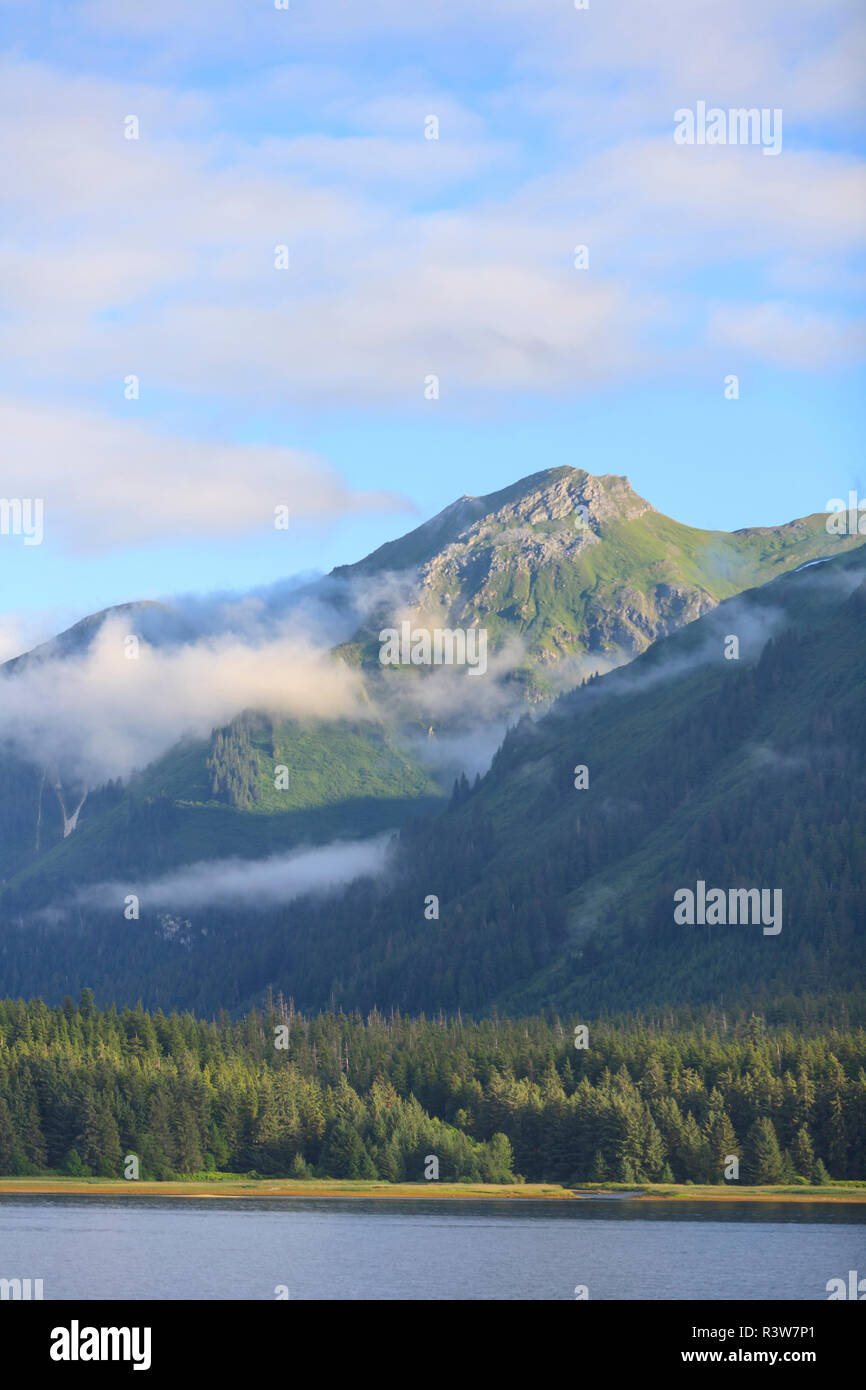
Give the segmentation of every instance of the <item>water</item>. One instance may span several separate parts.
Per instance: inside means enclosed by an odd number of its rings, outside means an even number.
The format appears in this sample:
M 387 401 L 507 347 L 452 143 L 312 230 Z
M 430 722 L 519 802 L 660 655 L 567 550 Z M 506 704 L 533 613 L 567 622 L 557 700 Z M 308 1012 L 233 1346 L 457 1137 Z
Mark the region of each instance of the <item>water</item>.
M 826 1282 L 856 1269 L 866 1277 L 866 1204 L 814 1205 L 806 1203 L 668 1204 L 609 1199 L 564 1202 L 524 1201 L 420 1200 L 101 1198 L 4 1196 L 0 1198 L 0 1278 L 43 1278 L 45 1299 L 269 1300 L 285 1285 L 291 1299 L 571 1300 L 577 1285 L 586 1285 L 591 1300 L 738 1299 L 827 1300 Z

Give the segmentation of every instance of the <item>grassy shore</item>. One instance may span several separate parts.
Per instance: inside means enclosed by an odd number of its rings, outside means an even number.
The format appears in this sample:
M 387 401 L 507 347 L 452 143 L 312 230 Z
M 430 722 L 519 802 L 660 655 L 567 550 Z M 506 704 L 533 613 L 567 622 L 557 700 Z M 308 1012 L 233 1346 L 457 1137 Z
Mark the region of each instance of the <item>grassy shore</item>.
M 154 1182 L 72 1177 L 0 1177 L 0 1195 L 150 1196 L 200 1198 L 277 1197 L 319 1198 L 577 1200 L 608 1196 L 629 1200 L 703 1201 L 820 1202 L 866 1202 L 866 1183 L 850 1185 L 839 1183 L 828 1186 L 771 1186 L 648 1184 L 586 1184 L 574 1189 L 552 1184 L 487 1184 L 428 1182 L 391 1184 L 383 1181 L 256 1179 L 229 1174 L 204 1180 Z

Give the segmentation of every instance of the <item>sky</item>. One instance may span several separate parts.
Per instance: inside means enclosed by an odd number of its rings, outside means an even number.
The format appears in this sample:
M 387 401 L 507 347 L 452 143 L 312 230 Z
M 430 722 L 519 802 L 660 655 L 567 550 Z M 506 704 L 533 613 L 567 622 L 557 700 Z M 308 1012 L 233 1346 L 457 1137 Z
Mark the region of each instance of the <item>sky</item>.
M 784 522 L 866 487 L 863 392 L 865 11 L 847 0 L 659 0 L 593 0 L 582 10 L 564 0 L 440 0 L 436 3 L 274 0 L 49 0 L 0 0 L 0 139 L 5 154 L 0 193 L 0 498 L 44 499 L 43 543 L 0 533 L 0 658 L 15 654 L 88 613 L 125 600 L 248 588 L 353 561 L 464 495 L 489 493 L 533 472 L 562 464 L 625 475 L 654 506 L 691 525 L 724 529 Z M 775 112 L 782 145 L 678 143 L 676 114 L 701 104 Z

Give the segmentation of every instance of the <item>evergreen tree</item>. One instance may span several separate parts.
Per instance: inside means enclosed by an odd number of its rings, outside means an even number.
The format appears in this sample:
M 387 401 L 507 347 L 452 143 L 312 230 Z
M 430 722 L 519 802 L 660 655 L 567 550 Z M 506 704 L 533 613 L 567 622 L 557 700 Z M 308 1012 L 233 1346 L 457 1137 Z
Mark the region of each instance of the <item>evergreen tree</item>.
M 791 1153 L 792 1164 L 796 1173 L 811 1179 L 815 1166 L 814 1148 L 807 1127 L 803 1124 L 796 1132 L 793 1143 Z
M 747 1134 L 745 1148 L 745 1171 L 749 1182 L 761 1185 L 782 1183 L 784 1176 L 784 1164 L 775 1130 L 769 1117 L 762 1117 L 755 1121 Z
M 814 1185 L 821 1186 L 829 1185 L 832 1181 L 831 1177 L 823 1161 L 819 1158 L 816 1162 L 812 1180 Z

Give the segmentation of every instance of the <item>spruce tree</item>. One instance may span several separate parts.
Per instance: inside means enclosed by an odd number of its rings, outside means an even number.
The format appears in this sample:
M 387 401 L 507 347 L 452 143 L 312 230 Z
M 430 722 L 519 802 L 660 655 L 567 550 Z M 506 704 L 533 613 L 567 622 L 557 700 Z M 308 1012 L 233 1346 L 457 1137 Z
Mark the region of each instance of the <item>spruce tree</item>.
M 784 1162 L 773 1125 L 769 1117 L 760 1117 L 753 1125 L 747 1135 L 745 1148 L 746 1152 L 745 1161 L 746 1175 L 749 1182 L 760 1185 L 777 1184 L 784 1180 Z
M 829 1185 L 832 1181 L 831 1177 L 823 1161 L 819 1158 L 816 1162 L 812 1179 L 814 1185 L 821 1186 Z
M 792 1163 L 797 1174 L 811 1178 L 815 1167 L 814 1148 L 807 1127 L 803 1124 L 797 1131 L 794 1137 L 791 1152 Z

